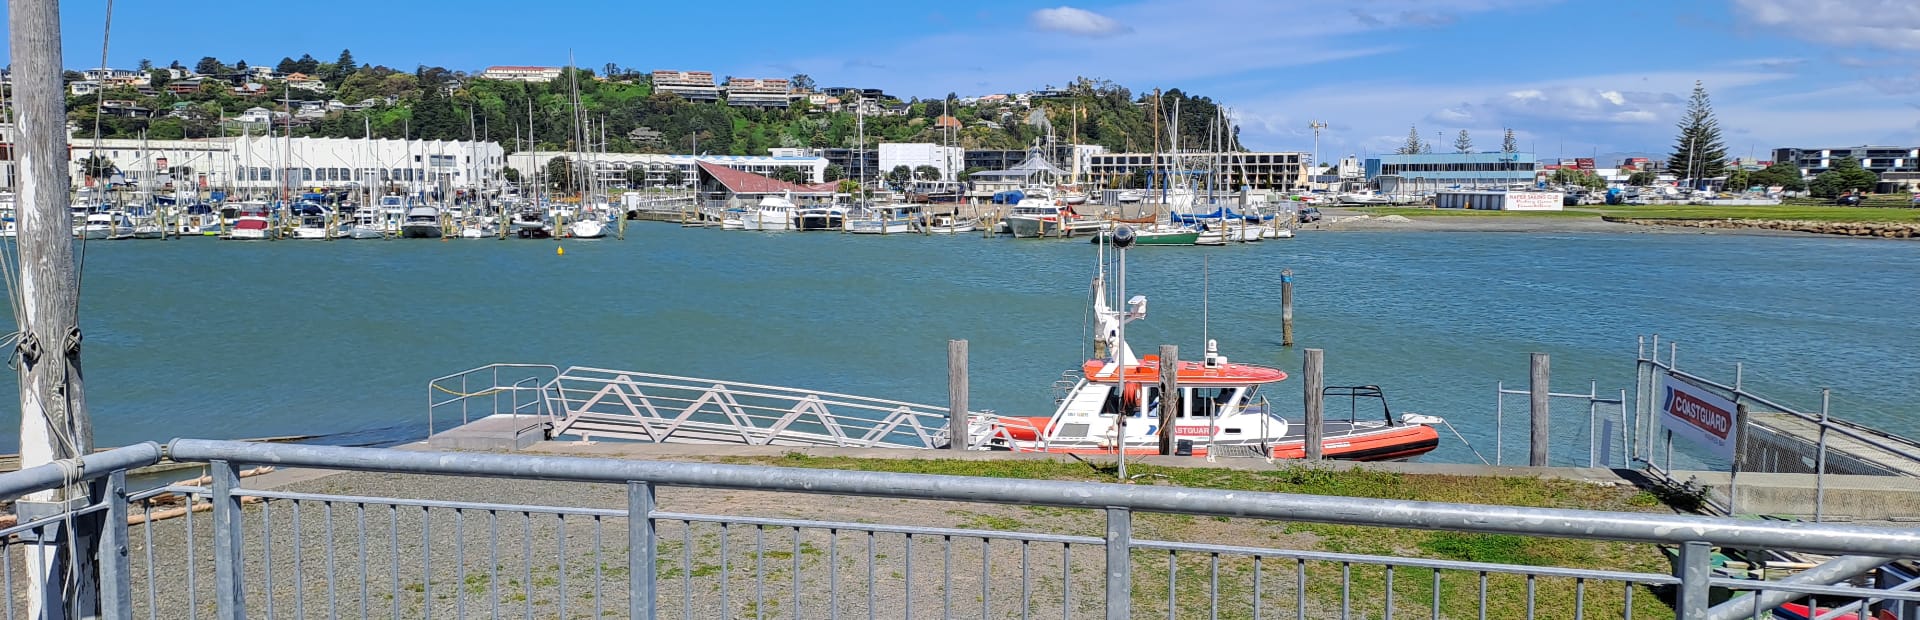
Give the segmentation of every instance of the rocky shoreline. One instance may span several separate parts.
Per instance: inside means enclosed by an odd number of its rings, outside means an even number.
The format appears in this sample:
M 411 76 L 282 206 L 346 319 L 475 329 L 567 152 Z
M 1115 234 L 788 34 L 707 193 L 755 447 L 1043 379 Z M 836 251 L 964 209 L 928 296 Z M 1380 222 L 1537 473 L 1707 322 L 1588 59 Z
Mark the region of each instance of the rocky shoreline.
M 1723 219 L 1662 219 L 1603 217 L 1607 221 L 1650 226 L 1743 230 L 1766 230 L 1860 237 L 1871 237 L 1893 239 L 1907 239 L 1920 238 L 1920 222 L 1835 222 L 1804 220 Z

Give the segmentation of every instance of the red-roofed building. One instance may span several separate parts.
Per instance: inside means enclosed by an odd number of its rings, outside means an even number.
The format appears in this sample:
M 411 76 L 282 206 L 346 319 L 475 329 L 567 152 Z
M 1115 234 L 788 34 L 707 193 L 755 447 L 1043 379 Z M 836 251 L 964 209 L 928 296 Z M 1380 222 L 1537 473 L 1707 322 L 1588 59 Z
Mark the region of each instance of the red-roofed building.
M 791 198 L 830 198 L 834 192 L 831 188 L 823 188 L 826 184 L 811 186 L 795 184 L 757 174 L 738 170 L 714 163 L 702 161 L 697 164 L 698 177 L 696 185 L 701 196 L 708 200 L 732 201 L 736 200 L 755 201 L 766 196 L 781 196 Z
M 562 70 L 557 67 L 523 66 L 493 66 L 486 69 L 480 76 L 483 79 L 545 83 L 560 77 Z

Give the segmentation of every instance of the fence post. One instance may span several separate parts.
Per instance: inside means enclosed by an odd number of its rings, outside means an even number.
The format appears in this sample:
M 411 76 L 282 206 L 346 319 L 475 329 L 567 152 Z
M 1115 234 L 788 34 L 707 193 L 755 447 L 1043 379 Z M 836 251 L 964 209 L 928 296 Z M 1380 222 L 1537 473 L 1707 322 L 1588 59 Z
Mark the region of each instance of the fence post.
M 630 481 L 628 485 L 628 533 L 630 589 L 629 618 L 651 620 L 657 617 L 655 603 L 657 543 L 654 520 L 651 516 L 656 504 L 655 490 L 650 482 Z
M 1738 475 L 1742 467 L 1741 460 L 1745 455 L 1744 451 L 1749 411 L 1747 403 L 1736 403 L 1733 440 L 1734 444 L 1733 455 L 1730 463 L 1728 501 L 1728 517 L 1737 517 L 1738 485 Z
M 968 416 L 969 398 L 968 353 L 968 341 L 963 339 L 949 340 L 948 354 L 949 374 L 949 443 L 952 450 L 963 451 L 968 450 L 970 441 Z
M 1293 346 L 1294 342 L 1293 333 L 1293 284 L 1292 271 L 1288 269 L 1282 269 L 1282 289 L 1281 293 L 1282 315 L 1282 346 Z
M 1109 507 L 1107 513 L 1105 544 L 1106 552 L 1106 619 L 1111 620 L 1128 620 L 1130 616 L 1131 582 L 1130 578 L 1131 564 L 1130 560 L 1131 542 L 1131 516 L 1129 508 Z
M 1324 378 L 1324 353 L 1322 349 L 1309 348 L 1304 351 L 1303 374 L 1304 425 L 1304 441 L 1305 457 L 1309 460 L 1319 460 L 1323 458 L 1324 438 L 1324 404 L 1323 400 Z
M 225 460 L 209 461 L 213 510 L 217 616 L 225 620 L 242 620 L 246 617 L 244 588 L 244 540 L 242 536 L 242 498 L 233 492 L 240 487 L 239 466 Z
M 1548 465 L 1549 458 L 1548 454 L 1550 406 L 1550 356 L 1546 353 L 1533 353 L 1531 357 L 1529 390 L 1530 396 L 1530 440 L 1529 467 L 1544 467 Z
M 1675 610 L 1677 620 L 1706 620 L 1710 604 L 1710 587 L 1712 546 L 1706 542 L 1693 541 L 1681 544 L 1675 570 L 1681 582 L 1676 589 Z
M 1159 455 L 1174 455 L 1176 438 L 1175 425 L 1180 404 L 1177 375 L 1178 363 L 1178 347 L 1174 345 L 1161 345 L 1159 349 L 1159 384 L 1160 392 L 1159 425 Z
M 129 510 L 126 489 L 125 471 L 114 471 L 97 488 L 103 491 L 94 501 L 106 503 L 99 543 L 99 553 L 101 613 L 107 618 L 130 619 L 132 615 L 130 588 L 131 580 L 128 558 L 128 522 Z

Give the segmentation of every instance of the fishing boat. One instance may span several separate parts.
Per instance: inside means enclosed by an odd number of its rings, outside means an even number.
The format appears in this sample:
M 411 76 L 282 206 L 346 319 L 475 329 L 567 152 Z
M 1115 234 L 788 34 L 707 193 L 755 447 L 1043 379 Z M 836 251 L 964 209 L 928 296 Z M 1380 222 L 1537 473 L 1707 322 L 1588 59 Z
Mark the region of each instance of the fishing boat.
M 762 199 L 755 208 L 750 208 L 740 215 L 742 230 L 775 231 L 790 230 L 794 228 L 793 219 L 796 209 L 795 205 L 788 199 L 776 196 L 769 196 Z
M 1146 317 L 1146 299 L 1140 295 L 1127 300 L 1124 311 L 1111 309 L 1103 275 L 1094 279 L 1092 293 L 1098 343 L 1109 355 L 1086 361 L 1078 370 L 1080 377 L 1061 399 L 1052 417 L 989 416 L 970 428 L 970 434 L 983 434 L 990 448 L 1027 452 L 1147 455 L 1162 453 L 1160 424 L 1171 424 L 1174 453 L 1200 455 L 1218 452 L 1277 458 L 1305 458 L 1305 425 L 1285 420 L 1262 396 L 1260 390 L 1288 379 L 1286 373 L 1276 368 L 1230 361 L 1219 353 L 1217 341 L 1208 341 L 1202 361 L 1177 361 L 1178 408 L 1171 421 L 1159 417 L 1161 360 L 1156 356 L 1136 357 L 1120 334 L 1122 324 Z M 1348 416 L 1331 415 L 1322 425 L 1324 457 L 1351 460 L 1406 460 L 1437 448 L 1439 418 L 1410 414 L 1394 418 L 1377 386 L 1329 388 L 1322 394 L 1355 398 L 1354 408 L 1327 407 L 1329 411 L 1352 411 Z M 1359 402 L 1378 400 L 1382 417 L 1362 417 Z
M 438 238 L 443 236 L 443 230 L 440 209 L 432 206 L 414 206 L 407 211 L 406 219 L 401 227 L 400 236 L 404 238 Z
M 847 208 L 837 205 L 817 205 L 802 208 L 795 212 L 794 221 L 797 229 L 803 231 L 842 230 L 846 224 Z
M 908 204 L 895 204 L 875 207 L 868 210 L 866 217 L 851 220 L 847 226 L 849 232 L 857 234 L 904 234 L 912 231 L 913 223 L 919 219 L 920 206 Z
M 1016 204 L 1004 219 L 1008 232 L 1017 238 L 1065 237 L 1069 231 L 1069 221 L 1075 217 L 1070 207 L 1057 204 L 1050 198 L 1024 198 Z
M 271 235 L 271 218 L 268 206 L 263 203 L 242 203 L 237 206 L 237 215 L 226 238 L 233 240 L 262 240 L 269 239 Z
M 927 217 L 924 221 L 925 231 L 931 234 L 957 234 L 974 232 L 978 226 L 978 220 L 974 218 L 961 218 L 956 214 L 934 214 Z

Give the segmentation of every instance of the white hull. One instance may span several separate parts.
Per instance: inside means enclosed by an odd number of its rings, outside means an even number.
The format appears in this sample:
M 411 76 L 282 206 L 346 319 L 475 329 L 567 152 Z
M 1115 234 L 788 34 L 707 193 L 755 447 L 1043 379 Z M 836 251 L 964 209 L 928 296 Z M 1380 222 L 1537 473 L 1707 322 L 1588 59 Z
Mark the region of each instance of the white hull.
M 783 231 L 793 229 L 789 214 L 783 211 L 759 211 L 745 214 L 741 220 L 742 230 L 769 231 Z
M 463 228 L 460 233 L 460 237 L 469 239 L 486 238 L 488 232 L 482 228 L 470 227 L 468 228 Z
M 230 234 L 228 238 L 234 240 L 263 240 L 268 239 L 266 229 L 235 229 Z
M 928 227 L 928 232 L 932 234 L 952 234 L 969 233 L 974 232 L 978 229 L 976 224 L 972 222 L 966 222 L 953 225 L 936 225 Z
M 165 234 L 165 230 L 161 227 L 157 226 L 139 226 L 134 228 L 132 236 L 137 239 L 157 239 L 164 238 Z
M 904 221 L 854 220 L 848 224 L 849 232 L 857 234 L 903 234 L 911 232 L 911 222 Z
M 746 230 L 745 222 L 739 219 L 723 219 L 722 224 L 722 230 Z
M 93 240 L 96 239 L 106 239 L 110 237 L 112 233 L 112 228 L 108 226 L 103 226 L 87 225 L 76 230 L 75 234 L 76 238 Z
M 1262 237 L 1272 239 L 1289 239 L 1294 237 L 1294 230 L 1286 228 L 1263 228 Z
M 295 239 L 325 239 L 328 237 L 327 230 L 323 228 L 299 227 L 291 231 L 290 238 Z
M 606 235 L 606 225 L 601 221 L 590 219 L 585 219 L 568 224 L 568 233 L 575 238 L 588 239 L 601 238 Z
M 384 228 L 377 225 L 355 225 L 349 229 L 346 236 L 353 239 L 377 239 L 384 238 L 386 235 Z
M 1228 234 L 1220 231 L 1202 231 L 1194 243 L 1197 245 L 1210 246 L 1225 245 L 1228 240 Z

